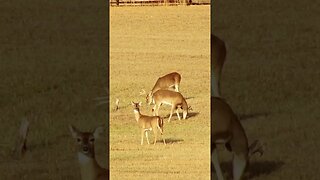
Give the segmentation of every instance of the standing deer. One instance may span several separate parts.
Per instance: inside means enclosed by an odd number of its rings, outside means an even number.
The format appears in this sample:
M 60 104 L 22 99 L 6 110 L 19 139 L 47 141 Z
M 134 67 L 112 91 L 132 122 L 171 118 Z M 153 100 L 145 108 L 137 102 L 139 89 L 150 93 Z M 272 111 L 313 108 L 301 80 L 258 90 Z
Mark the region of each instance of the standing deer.
M 224 41 L 220 39 L 216 36 L 212 34 L 211 35 L 211 78 L 213 79 L 213 83 L 211 83 L 211 91 L 213 91 L 213 95 L 216 97 L 220 97 L 221 95 L 220 83 L 221 79 L 221 74 L 224 63 L 226 59 L 226 47 Z
M 146 98 L 147 99 L 151 97 L 155 92 L 161 89 L 166 89 L 175 88 L 173 89 L 177 92 L 179 92 L 179 88 L 181 79 L 181 75 L 180 74 L 176 72 L 173 72 L 159 78 L 158 79 L 155 84 L 151 91 L 148 94 Z
M 95 139 L 98 138 L 103 131 L 103 127 L 100 127 L 96 128 L 94 132 L 82 132 L 78 130 L 73 126 L 69 124 L 69 129 L 72 135 L 72 137 L 76 139 L 78 144 L 77 143 L 78 155 L 78 160 L 80 165 L 81 173 L 81 179 L 84 180 L 102 180 L 109 179 L 109 171 L 101 167 L 97 162 L 95 158 L 94 143 Z
M 151 98 L 147 98 L 147 103 L 150 104 L 153 102 L 155 105 L 153 109 L 152 108 L 154 115 L 159 115 L 159 109 L 162 104 L 172 105 L 171 106 L 171 110 L 168 122 L 170 122 L 174 109 L 180 121 L 181 119 L 178 110 L 178 108 L 181 108 L 183 111 L 183 119 L 186 119 L 188 112 L 188 110 L 189 108 L 185 99 L 181 94 L 181 93 L 173 91 L 167 90 L 159 90 L 155 92 Z
M 215 97 L 211 97 L 211 134 L 212 161 L 218 178 L 220 180 L 224 180 L 222 173 L 219 162 L 218 157 L 216 145 L 220 144 L 224 144 L 229 151 L 233 153 L 233 180 L 240 180 L 242 177 L 249 160 L 249 156 L 253 155 L 254 153 L 259 152 L 261 156 L 263 153 L 263 148 L 257 140 L 248 147 L 248 140 L 245 132 L 243 127 L 235 114 L 229 105 L 222 99 Z
M 150 116 L 142 115 L 140 112 L 140 110 L 141 102 L 137 103 L 131 102 L 131 103 L 134 108 L 134 112 L 135 118 L 138 123 L 140 128 L 141 128 L 141 145 L 143 145 L 143 140 L 144 134 L 145 134 L 147 141 L 148 144 L 150 144 L 148 137 L 148 131 L 153 131 L 154 135 L 154 145 L 156 144 L 157 136 L 157 130 L 158 128 L 160 132 L 163 140 L 163 143 L 166 144 L 165 140 L 163 137 L 163 129 L 164 123 L 162 118 L 158 116 Z

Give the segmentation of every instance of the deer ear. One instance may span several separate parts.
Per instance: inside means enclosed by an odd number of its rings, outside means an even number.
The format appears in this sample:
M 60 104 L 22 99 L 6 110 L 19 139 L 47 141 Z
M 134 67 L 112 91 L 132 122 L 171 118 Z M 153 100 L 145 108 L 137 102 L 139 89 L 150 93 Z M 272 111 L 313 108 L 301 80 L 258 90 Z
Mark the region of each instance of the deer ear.
M 69 125 L 69 129 L 73 138 L 77 138 L 77 137 L 79 133 L 79 132 L 73 125 Z
M 142 104 L 142 102 L 139 102 L 139 106 L 143 105 Z
M 132 101 L 131 100 L 131 105 L 135 106 L 134 105 L 136 104 Z
M 93 133 L 94 138 L 99 139 L 97 138 L 102 137 L 103 132 L 104 134 L 105 128 L 104 126 L 100 126 L 96 128 Z

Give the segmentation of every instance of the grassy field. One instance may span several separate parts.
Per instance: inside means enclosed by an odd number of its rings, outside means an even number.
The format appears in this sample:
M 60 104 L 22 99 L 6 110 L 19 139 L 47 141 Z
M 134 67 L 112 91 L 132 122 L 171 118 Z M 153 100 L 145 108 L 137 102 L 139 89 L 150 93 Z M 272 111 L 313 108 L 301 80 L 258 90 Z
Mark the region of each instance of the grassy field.
M 318 168 L 320 158 L 317 152 L 320 148 L 319 133 L 320 123 L 318 122 L 320 118 L 319 108 L 320 96 L 319 90 L 320 44 L 319 32 L 320 26 L 318 22 L 320 3 L 312 1 L 277 1 L 273 0 L 269 1 L 258 0 L 242 2 L 226 0 L 222 1 L 215 1 L 214 8 L 214 33 L 226 41 L 228 50 L 227 61 L 224 67 L 222 78 L 222 94 L 239 116 L 251 143 L 255 139 L 259 139 L 267 144 L 264 157 L 254 157 L 251 161 L 251 165 L 246 174 L 249 178 L 259 180 L 282 179 L 319 179 L 320 175 Z M 225 176 L 231 177 L 231 167 L 229 154 L 224 150 L 221 151 Z
M 157 179 L 161 178 L 174 179 L 209 179 L 210 175 L 210 113 L 209 109 L 210 83 L 210 6 L 176 6 L 174 7 L 125 7 L 119 8 L 115 7 L 110 9 L 110 105 L 110 161 L 111 179 Z M 168 144 L 164 146 L 160 140 L 155 146 L 140 145 L 140 131 L 134 117 L 131 101 L 142 102 L 141 113 L 151 115 L 151 106 L 147 106 L 145 102 L 145 96 L 140 96 L 139 92 L 144 89 L 148 92 L 159 77 L 173 71 L 181 73 L 182 77 L 180 90 L 193 110 L 190 114 L 188 119 L 179 121 L 175 115 L 169 124 L 165 118 L 164 136 Z M 169 106 L 163 106 L 160 110 L 160 116 L 167 116 L 170 111 Z M 120 98 L 120 110 L 114 111 L 116 98 Z
M 75 152 L 75 142 L 71 137 L 66 125 L 73 124 L 82 130 L 89 130 L 106 122 L 106 106 L 96 106 L 95 97 L 104 96 L 107 79 L 106 64 L 107 31 L 105 6 L 95 1 L 86 2 L 33 0 L 26 2 L 3 2 L 1 6 L 0 27 L 0 96 L 0 135 L 0 179 L 42 180 L 47 179 L 79 179 L 80 175 Z M 210 10 L 209 6 L 176 7 L 131 7 L 111 8 L 110 65 L 111 96 L 110 133 L 110 166 L 112 179 L 155 179 L 164 177 L 170 179 L 209 179 L 210 152 L 209 147 L 210 128 L 209 117 L 209 44 Z M 222 94 L 239 116 L 251 143 L 256 138 L 266 143 L 265 155 L 261 157 L 253 157 L 245 178 L 262 180 L 277 179 L 317 179 L 320 175 L 318 168 L 319 156 L 316 151 L 320 148 L 319 138 L 320 114 L 318 109 L 320 100 L 319 62 L 319 13 L 320 3 L 313 1 L 255 1 L 237 2 L 227 0 L 214 2 L 214 32 L 226 41 L 228 50 L 227 61 L 224 67 L 222 79 Z M 165 123 L 164 135 L 168 143 L 165 147 L 160 141 L 154 146 L 140 146 L 140 133 L 129 101 L 143 101 L 143 114 L 150 114 L 151 107 L 146 106 L 144 96 L 138 96 L 141 89 L 150 90 L 158 77 L 172 71 L 177 71 L 182 74 L 181 91 L 193 109 L 189 119 L 178 121 L 175 115 L 171 123 Z M 10 154 L 15 142 L 20 121 L 25 117 L 31 122 L 28 140 L 28 152 L 23 160 L 13 160 Z M 96 153 L 98 161 L 103 167 L 107 167 L 107 140 L 101 140 L 96 142 Z M 224 172 L 227 179 L 231 178 L 230 154 L 222 148 L 220 152 Z M 115 98 L 120 98 L 120 111 L 113 111 Z M 162 116 L 168 116 L 169 107 L 162 107 L 160 112 Z
M 106 124 L 106 106 L 96 106 L 95 97 L 106 95 L 106 83 L 108 79 L 106 71 L 106 60 L 107 34 L 105 2 L 102 4 L 97 1 L 84 2 L 80 3 L 75 1 L 54 1 L 33 0 L 26 2 L 2 2 L 0 21 L 0 74 L 1 78 L 0 89 L 0 136 L 0 179 L 7 180 L 21 179 L 30 180 L 51 180 L 73 179 L 77 180 L 81 177 L 76 155 L 76 141 L 72 139 L 68 129 L 68 124 L 73 124 L 82 130 L 88 131 L 100 124 Z M 27 144 L 28 150 L 24 159 L 20 160 L 13 160 L 10 154 L 16 140 L 21 118 L 27 118 L 30 122 L 30 129 Z M 106 167 L 107 161 L 107 141 L 104 139 L 96 142 L 96 152 L 98 160 L 102 166 Z

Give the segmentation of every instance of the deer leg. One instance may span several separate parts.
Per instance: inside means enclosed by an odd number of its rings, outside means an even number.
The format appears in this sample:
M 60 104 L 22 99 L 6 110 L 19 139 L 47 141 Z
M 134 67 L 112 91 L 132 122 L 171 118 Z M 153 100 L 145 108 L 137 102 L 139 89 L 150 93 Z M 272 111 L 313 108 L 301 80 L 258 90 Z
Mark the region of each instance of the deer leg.
M 217 150 L 215 146 L 215 145 L 211 148 L 213 148 L 212 153 L 212 162 L 214 166 L 214 168 L 216 172 L 218 179 L 219 180 L 224 180 L 224 177 L 223 177 L 219 162 L 218 157 Z
M 237 138 L 240 136 L 236 136 L 232 138 L 230 142 L 231 149 L 233 153 L 233 179 L 236 180 L 240 180 L 242 177 L 244 173 L 245 169 L 247 165 L 248 157 L 248 150 L 247 139 L 245 139 Z
M 148 137 L 148 131 L 145 131 L 145 135 L 147 140 L 147 143 L 150 144 Z
M 163 134 L 161 134 L 163 141 L 164 145 L 166 145 L 165 138 L 164 139 Z
M 163 132 L 161 132 L 161 135 L 164 145 L 166 145 L 165 139 L 163 135 Z
M 173 113 L 174 107 L 172 106 L 170 114 L 168 121 L 169 123 L 171 119 Z
M 178 110 L 178 108 L 176 108 L 176 113 L 178 117 L 179 120 L 181 120 Z
M 162 125 L 162 127 L 159 126 L 159 121 L 157 127 L 159 130 L 164 144 L 166 145 L 165 138 L 164 140 L 163 133 L 163 128 L 162 130 L 163 126 L 163 122 L 161 123 Z M 160 120 L 162 121 L 161 117 Z
M 187 111 L 185 110 L 183 110 L 183 119 L 186 119 L 187 117 Z
M 141 145 L 143 145 L 143 141 L 144 133 L 144 129 L 142 129 L 141 132 Z
M 175 91 L 178 92 L 179 92 L 179 86 L 180 85 L 176 84 L 173 86 L 175 87 Z
M 153 129 L 154 135 L 154 146 L 156 144 L 157 138 L 157 132 L 156 128 Z
M 160 128 L 159 129 L 161 133 L 161 135 L 164 145 L 166 145 L 165 138 L 164 140 L 163 133 Z
M 234 153 L 233 158 L 233 174 L 234 180 L 239 180 L 241 179 L 247 164 L 247 161 L 244 154 L 238 154 Z

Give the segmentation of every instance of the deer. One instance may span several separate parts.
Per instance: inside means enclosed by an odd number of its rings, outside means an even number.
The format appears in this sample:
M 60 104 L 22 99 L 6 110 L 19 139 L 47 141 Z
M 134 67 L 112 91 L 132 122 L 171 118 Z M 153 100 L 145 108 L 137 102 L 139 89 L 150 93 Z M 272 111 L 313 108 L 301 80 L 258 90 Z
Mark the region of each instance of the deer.
M 221 95 L 221 90 L 220 86 L 221 76 L 222 69 L 226 59 L 226 52 L 227 54 L 225 42 L 216 36 L 212 34 L 211 35 L 211 78 L 212 78 L 214 83 L 211 83 L 211 92 L 212 90 L 215 97 L 220 97 Z
M 179 92 L 179 88 L 181 80 L 181 76 L 180 74 L 176 72 L 171 72 L 173 73 L 170 73 L 161 77 L 159 77 L 152 89 L 147 95 L 146 99 L 150 98 L 155 92 L 161 89 L 168 89 L 175 88 L 173 89 L 177 92 Z M 142 92 L 140 92 L 140 96 L 141 95 L 145 94 L 145 90 L 142 90 Z
M 69 129 L 73 138 L 77 140 L 77 152 L 81 173 L 81 179 L 84 180 L 102 180 L 109 179 L 109 170 L 102 168 L 97 162 L 95 158 L 94 144 L 95 140 L 95 139 L 99 138 L 101 133 L 104 131 L 104 127 L 101 126 L 96 128 L 93 132 L 82 132 L 72 125 L 69 125 Z
M 141 114 L 140 109 L 142 102 L 140 102 L 136 103 L 132 101 L 131 103 L 134 109 L 133 109 L 135 117 L 136 120 L 141 130 L 141 145 L 143 145 L 144 133 L 145 135 L 147 140 L 148 146 L 150 143 L 148 137 L 148 131 L 153 131 L 154 135 L 154 145 L 156 144 L 157 136 L 157 128 L 160 132 L 163 140 L 164 145 L 166 145 L 165 139 L 163 137 L 163 129 L 164 125 L 163 118 L 162 118 L 159 116 L 149 116 Z
M 149 105 L 153 102 L 155 104 L 152 110 L 154 115 L 159 115 L 159 109 L 162 104 L 172 105 L 171 106 L 171 110 L 168 122 L 170 122 L 174 109 L 180 121 L 181 119 L 178 110 L 180 107 L 183 111 L 183 119 L 185 119 L 187 118 L 188 110 L 192 107 L 188 107 L 188 105 L 185 99 L 182 95 L 181 93 L 173 91 L 167 90 L 158 90 L 153 94 L 151 98 L 147 98 L 147 102 Z
M 223 175 L 220 166 L 218 158 L 217 150 L 216 146 L 219 144 L 224 144 L 227 150 L 233 153 L 233 180 L 240 180 L 242 177 L 247 166 L 249 162 L 249 157 L 258 152 L 260 153 L 260 156 L 262 156 L 264 151 L 262 146 L 260 142 L 256 140 L 248 147 L 248 139 L 246 135 L 245 131 L 238 118 L 229 105 L 224 99 L 217 97 L 211 97 L 211 143 L 212 161 L 218 180 L 224 180 Z

